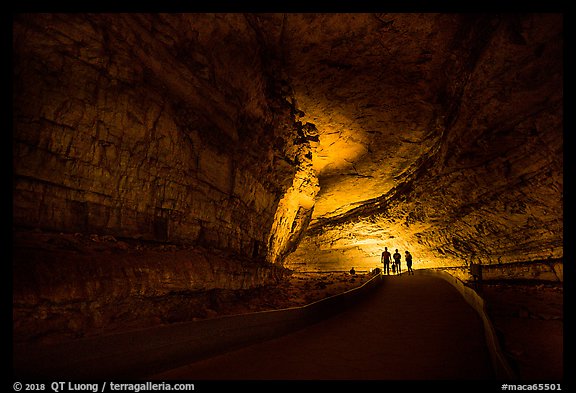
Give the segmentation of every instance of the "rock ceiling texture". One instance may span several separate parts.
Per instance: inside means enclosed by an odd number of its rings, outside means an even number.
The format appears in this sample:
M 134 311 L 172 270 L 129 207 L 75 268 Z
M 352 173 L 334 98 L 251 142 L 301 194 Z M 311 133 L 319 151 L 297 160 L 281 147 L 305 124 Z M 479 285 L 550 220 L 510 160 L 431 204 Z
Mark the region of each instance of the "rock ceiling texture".
M 47 230 L 107 234 L 119 237 L 194 244 L 301 270 L 325 270 L 378 267 L 382 248 L 412 251 L 416 267 L 461 266 L 473 259 L 490 264 L 563 258 L 563 18 L 557 14 L 351 14 L 114 14 L 18 15 L 14 21 L 14 221 L 17 226 Z

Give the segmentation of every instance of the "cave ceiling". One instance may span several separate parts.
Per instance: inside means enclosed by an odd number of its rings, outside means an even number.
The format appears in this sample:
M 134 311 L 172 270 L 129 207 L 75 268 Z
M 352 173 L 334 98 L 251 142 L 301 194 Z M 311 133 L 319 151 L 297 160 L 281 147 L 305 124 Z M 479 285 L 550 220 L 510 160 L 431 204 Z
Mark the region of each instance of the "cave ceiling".
M 440 136 L 435 127 L 436 104 L 438 93 L 435 83 L 440 75 L 450 37 L 454 35 L 453 16 L 447 15 L 433 17 L 412 15 L 337 15 L 328 14 L 316 17 L 307 15 L 289 16 L 287 22 L 287 58 L 298 104 L 306 113 L 302 120 L 315 124 L 321 136 L 313 160 L 321 182 L 321 191 L 315 207 L 315 218 L 327 218 L 343 213 L 391 190 L 405 171 L 438 142 Z
M 382 247 L 412 250 L 424 266 L 464 264 L 474 257 L 487 264 L 562 256 L 562 86 L 561 19 L 556 15 L 535 15 L 519 16 L 436 14 L 290 14 L 273 16 L 284 44 L 283 56 L 303 123 L 314 123 L 320 137 L 314 145 L 313 163 L 320 185 L 310 226 L 298 251 L 289 258 L 289 265 L 328 268 L 343 264 L 377 267 Z M 535 247 L 535 237 L 542 243 Z

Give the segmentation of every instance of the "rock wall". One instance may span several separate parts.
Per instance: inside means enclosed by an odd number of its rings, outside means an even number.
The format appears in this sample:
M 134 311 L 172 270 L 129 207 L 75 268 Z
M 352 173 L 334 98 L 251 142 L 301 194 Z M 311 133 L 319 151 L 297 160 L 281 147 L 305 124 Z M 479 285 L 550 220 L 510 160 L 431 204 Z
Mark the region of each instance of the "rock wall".
M 273 25 L 265 38 L 254 16 L 239 14 L 62 14 L 24 14 L 13 17 L 13 223 L 20 242 L 14 245 L 13 269 L 15 338 L 23 340 L 61 334 L 73 337 L 95 330 L 138 322 L 138 326 L 184 320 L 204 315 L 212 290 L 243 290 L 276 283 L 284 276 L 283 260 L 306 225 L 317 184 L 301 175 L 309 172 L 310 136 L 298 119 L 293 95 L 277 59 Z M 95 252 L 78 245 L 76 239 L 92 236 L 116 239 L 112 248 Z M 156 250 L 163 245 L 177 248 Z M 53 235 L 48 241 L 37 237 Z
M 563 282 L 563 261 L 558 259 L 551 259 L 544 261 L 535 261 L 482 265 L 481 270 L 481 277 L 483 281 L 513 281 L 518 282 L 522 281 L 527 282 L 533 281 L 552 282 Z M 469 266 L 461 267 L 434 268 L 445 272 L 465 282 L 470 282 L 474 281 L 474 277 L 470 274 L 470 270 Z
M 238 301 L 249 291 L 264 285 L 275 285 L 285 277 L 286 270 L 276 265 L 239 256 L 225 251 L 216 251 L 199 247 L 116 239 L 112 236 L 36 232 L 16 232 L 14 241 L 13 288 L 13 335 L 15 342 L 35 342 L 49 343 L 128 330 L 217 316 L 219 311 L 229 302 Z
M 282 81 L 268 58 L 272 55 L 246 17 L 240 14 L 214 15 L 45 15 L 18 15 L 14 25 L 14 220 L 16 226 L 59 231 L 96 233 L 149 240 L 196 244 L 235 251 L 239 254 L 264 258 L 278 204 L 299 170 L 302 140 L 295 143 L 298 136 L 290 97 L 282 91 Z

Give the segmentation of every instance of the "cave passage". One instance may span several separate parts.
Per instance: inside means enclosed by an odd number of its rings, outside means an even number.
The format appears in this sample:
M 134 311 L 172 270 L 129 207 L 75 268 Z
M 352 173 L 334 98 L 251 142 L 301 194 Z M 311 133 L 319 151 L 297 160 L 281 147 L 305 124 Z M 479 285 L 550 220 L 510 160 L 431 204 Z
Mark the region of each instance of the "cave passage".
M 416 274 L 412 276 L 385 277 L 383 283 L 372 293 L 352 307 L 328 319 L 288 335 L 151 376 L 152 379 L 223 380 L 417 380 L 488 380 L 496 378 L 486 343 L 481 320 L 477 314 L 451 285 L 440 278 Z
M 412 252 L 415 270 L 439 270 L 470 286 L 474 280 L 469 267 L 481 265 L 484 284 L 517 289 L 519 309 L 494 308 L 510 358 L 521 366 L 531 351 L 517 348 L 515 332 L 537 320 L 558 331 L 564 320 L 560 311 L 528 313 L 537 296 L 527 295 L 530 287 L 554 305 L 563 287 L 563 15 L 559 13 L 159 13 L 26 13 L 12 15 L 13 190 L 12 195 L 12 320 L 14 344 L 45 347 L 128 331 L 221 317 L 232 310 L 249 312 L 248 297 L 272 308 L 282 300 L 311 294 L 315 282 L 299 291 L 283 292 L 297 273 L 367 272 L 379 267 L 382 249 Z M 345 315 L 365 310 L 363 318 L 401 315 L 379 296 Z M 395 286 L 402 282 L 423 284 L 414 291 L 428 288 L 417 274 L 388 281 L 381 292 L 410 289 Z M 441 370 L 423 365 L 386 376 L 425 377 Z M 393 338 L 369 331 L 362 333 L 384 347 Z M 429 343 L 439 345 L 453 328 L 448 323 Z M 544 347 L 558 360 L 558 334 Z M 424 294 L 406 307 L 424 304 L 430 296 Z M 379 320 L 384 330 L 392 327 L 394 320 Z M 480 365 L 463 373 L 485 373 Z M 407 318 L 422 311 L 406 309 Z M 462 309 L 455 323 L 469 311 Z

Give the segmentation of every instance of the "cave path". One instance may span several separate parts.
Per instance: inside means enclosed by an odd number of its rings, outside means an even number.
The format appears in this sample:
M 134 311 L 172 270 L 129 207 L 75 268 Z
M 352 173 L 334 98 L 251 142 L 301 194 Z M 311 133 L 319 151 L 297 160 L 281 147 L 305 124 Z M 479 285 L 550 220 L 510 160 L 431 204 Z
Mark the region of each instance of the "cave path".
M 467 303 L 455 288 L 441 278 L 420 274 L 416 270 L 416 275 L 385 276 L 383 283 L 355 306 L 327 319 L 289 334 L 154 375 L 151 379 L 230 380 L 311 380 L 315 379 L 406 380 L 491 379 L 495 377 L 486 343 L 481 319 Z

